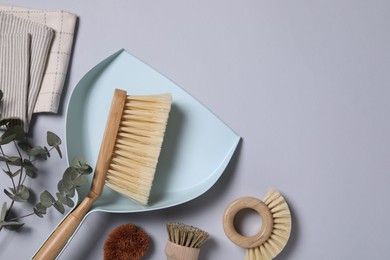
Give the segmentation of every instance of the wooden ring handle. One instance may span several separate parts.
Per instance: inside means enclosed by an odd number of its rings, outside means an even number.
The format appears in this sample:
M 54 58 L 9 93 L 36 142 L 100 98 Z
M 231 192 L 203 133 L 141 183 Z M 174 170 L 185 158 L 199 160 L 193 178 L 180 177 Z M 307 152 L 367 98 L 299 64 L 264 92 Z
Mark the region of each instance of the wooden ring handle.
M 234 201 L 229 205 L 225 211 L 224 215 L 223 222 L 224 231 L 228 238 L 235 244 L 244 248 L 251 248 L 259 246 L 265 242 L 268 239 L 272 232 L 273 226 L 273 218 L 272 214 L 266 204 L 262 201 L 256 198 L 250 197 L 244 197 L 238 199 Z M 262 225 L 258 233 L 253 236 L 246 237 L 239 234 L 236 230 L 234 226 L 234 219 L 237 213 L 244 209 L 252 209 L 259 213 L 262 219 Z

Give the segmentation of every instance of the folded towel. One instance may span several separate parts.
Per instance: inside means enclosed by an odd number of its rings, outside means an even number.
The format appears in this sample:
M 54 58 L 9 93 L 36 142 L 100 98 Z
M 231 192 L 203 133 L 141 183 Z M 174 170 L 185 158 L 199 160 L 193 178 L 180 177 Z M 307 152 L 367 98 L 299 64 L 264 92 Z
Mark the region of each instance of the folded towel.
M 0 34 L 0 88 L 3 92 L 4 98 L 0 105 L 0 109 L 3 117 L 18 117 L 24 122 L 26 122 L 27 114 L 27 106 L 28 90 L 29 76 L 30 44 L 30 37 L 28 33 L 17 33 L 13 34 Z
M 28 131 L 28 128 L 41 85 L 43 76 L 50 47 L 54 33 L 52 29 L 46 26 L 8 14 L 0 12 L 0 34 L 6 35 L 7 34 L 22 33 L 29 34 L 31 38 L 30 57 L 30 73 L 27 104 L 27 117 L 25 120 L 25 130 Z M 4 93 L 8 91 L 9 86 L 0 86 Z M 20 100 L 17 102 L 24 102 L 24 100 Z M 16 103 L 12 105 L 18 106 Z
M 55 33 L 54 39 L 51 47 L 46 69 L 43 78 L 42 84 L 34 110 L 34 113 L 43 112 L 50 112 L 57 113 L 66 76 L 72 48 L 77 17 L 75 14 L 70 13 L 63 11 L 55 11 L 35 9 L 30 9 L 12 6 L 0 5 L 0 11 L 6 12 L 25 19 L 41 24 L 45 25 L 53 29 Z

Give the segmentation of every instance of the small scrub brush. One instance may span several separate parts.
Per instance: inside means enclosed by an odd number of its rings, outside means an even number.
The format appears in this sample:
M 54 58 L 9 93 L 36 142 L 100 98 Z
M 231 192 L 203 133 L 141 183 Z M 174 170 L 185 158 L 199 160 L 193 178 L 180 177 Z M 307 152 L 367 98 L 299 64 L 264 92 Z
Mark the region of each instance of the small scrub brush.
M 232 242 L 242 247 L 247 249 L 245 259 L 248 260 L 270 260 L 277 256 L 283 249 L 287 243 L 291 232 L 291 214 L 288 206 L 282 195 L 277 190 L 273 189 L 265 195 L 265 199 L 263 201 L 252 197 L 246 197 L 240 198 L 232 202 L 227 208 L 224 215 L 223 224 L 225 233 Z M 253 236 L 247 237 L 243 236 L 237 232 L 234 226 L 234 219 L 237 213 L 243 209 L 252 209 L 258 212 L 262 219 L 262 225 L 258 233 Z
M 200 248 L 209 237 L 208 233 L 196 227 L 195 227 L 180 223 L 170 223 L 172 222 L 166 224 L 169 239 L 166 244 L 165 253 L 167 257 L 167 260 L 197 260 L 200 252 Z

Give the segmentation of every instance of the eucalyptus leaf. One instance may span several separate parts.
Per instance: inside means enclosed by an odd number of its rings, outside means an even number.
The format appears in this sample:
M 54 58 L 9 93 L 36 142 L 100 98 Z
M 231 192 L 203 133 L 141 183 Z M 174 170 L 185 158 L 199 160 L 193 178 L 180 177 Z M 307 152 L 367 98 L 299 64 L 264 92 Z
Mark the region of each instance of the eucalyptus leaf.
M 73 188 L 69 189 L 66 191 L 66 195 L 70 196 L 69 197 L 73 198 L 75 194 L 75 189 L 76 191 L 75 187 L 71 187 Z
M 3 170 L 9 177 L 13 178 L 20 174 L 21 173 L 21 169 L 19 169 L 13 173 L 8 171 Z
M 62 143 L 60 138 L 54 133 L 50 131 L 48 131 L 47 134 L 47 141 L 48 145 L 53 147 L 56 146 L 60 145 Z
M 63 205 L 60 201 L 56 201 L 53 205 L 61 214 L 64 214 L 65 213 L 65 209 Z
M 14 200 L 15 196 L 14 194 L 10 192 L 6 189 L 4 189 L 4 192 L 10 199 Z
M 70 183 L 68 182 L 73 183 L 73 180 L 77 178 L 79 175 L 76 168 L 72 167 L 68 167 L 65 171 L 63 176 L 63 180 L 65 184 Z
M 38 210 L 35 208 L 33 210 L 36 215 L 41 218 L 43 218 L 43 215 L 45 214 L 43 214 Z
M 43 147 L 39 146 L 34 146 L 36 147 L 31 148 L 28 153 L 31 157 L 32 156 L 44 159 L 45 160 L 47 159 L 47 155 L 46 151 Z
M 63 180 L 60 180 L 57 185 L 57 188 L 60 193 L 66 193 L 67 189 L 68 190 L 66 186 L 65 185 Z
M 40 201 L 44 207 L 45 206 L 47 208 L 51 207 L 55 201 L 54 197 L 46 190 L 45 191 L 41 193 L 40 197 Z
M 54 146 L 54 147 L 59 155 L 60 158 L 62 158 L 62 153 L 60 149 L 59 145 L 58 145 Z
M 30 195 L 30 191 L 29 190 L 26 186 L 22 185 L 19 185 L 17 188 L 16 195 L 20 196 L 21 199 L 25 201 L 27 201 Z
M 20 142 L 18 142 L 19 149 L 20 147 L 23 151 L 28 153 L 32 147 L 27 141 L 28 140 L 24 140 Z
M 67 204 L 66 205 L 72 208 L 74 206 L 74 202 L 73 201 L 70 197 L 66 196 L 67 200 Z
M 7 211 L 7 204 L 5 201 L 2 206 L 2 208 L 0 214 L 0 221 L 4 221 Z
M 50 152 L 46 146 L 43 147 L 46 152 L 47 157 L 50 157 Z
M 7 191 L 9 190 L 4 189 L 4 192 L 8 197 L 17 202 L 26 202 L 29 197 L 30 194 L 28 188 L 23 185 L 19 185 L 17 189 L 11 188 L 10 187 L 11 192 Z
M 86 165 L 86 162 L 84 158 L 80 156 L 78 156 L 74 158 L 73 159 L 71 163 L 72 166 L 79 167 L 83 167 L 81 166 Z
M 16 156 L 10 156 L 12 157 L 8 157 L 8 164 L 15 166 L 21 166 L 22 164 L 22 159 L 20 157 Z
M 18 229 L 24 225 L 24 223 L 15 221 L 0 221 L 0 225 L 3 226 L 10 228 L 15 230 Z
M 0 137 L 0 145 L 4 145 L 9 143 L 13 141 L 14 139 L 15 141 L 16 134 L 15 134 L 4 136 L 5 132 L 3 135 L 3 136 Z
M 73 180 L 72 183 L 77 187 L 79 187 L 86 184 L 87 183 L 87 179 L 86 177 L 81 175 L 81 176 L 78 177 Z
M 47 208 L 41 203 L 39 201 L 39 204 L 38 202 L 34 208 L 34 212 L 38 217 L 43 218 L 43 215 L 47 214 L 46 213 Z
M 8 162 L 8 157 L 4 156 L 0 156 L 0 161 L 7 162 Z
M 73 207 L 74 205 L 74 203 L 72 199 L 68 196 L 64 194 L 58 193 L 56 193 L 56 195 L 59 201 L 63 204 L 68 206 L 69 207 Z

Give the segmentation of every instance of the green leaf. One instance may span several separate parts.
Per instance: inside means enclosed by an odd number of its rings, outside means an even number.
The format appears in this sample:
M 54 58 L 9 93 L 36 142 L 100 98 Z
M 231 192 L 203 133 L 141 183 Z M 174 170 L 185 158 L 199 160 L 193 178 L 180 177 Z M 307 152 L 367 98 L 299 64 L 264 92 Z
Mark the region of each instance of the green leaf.
M 53 147 L 56 146 L 60 145 L 61 143 L 61 139 L 54 133 L 50 131 L 48 131 L 47 134 L 47 141 L 48 145 Z
M 47 134 L 47 141 L 48 145 L 55 148 L 60 157 L 61 159 L 62 157 L 62 153 L 59 146 L 62 142 L 61 140 L 55 133 L 48 131 Z
M 15 166 L 22 166 L 22 159 L 20 157 L 16 156 L 10 156 L 12 157 L 8 157 L 8 164 Z
M 7 162 L 8 162 L 8 157 L 2 156 L 0 156 L 0 161 Z
M 53 205 L 61 214 L 64 214 L 65 213 L 65 209 L 63 205 L 60 201 L 56 201 Z
M 71 187 L 73 188 L 69 189 L 66 191 L 66 195 L 70 196 L 69 197 L 73 198 L 75 194 L 75 189 L 76 191 L 75 187 Z
M 45 191 L 41 193 L 40 197 L 40 201 L 44 207 L 48 208 L 52 206 L 55 201 L 54 197 L 46 190 Z
M 74 205 L 74 203 L 72 199 L 67 196 L 66 195 L 67 200 L 67 204 L 66 205 L 72 208 Z
M 76 169 L 77 168 L 75 168 L 71 166 L 66 169 L 63 175 L 63 180 L 66 187 L 70 187 L 69 186 L 73 187 L 73 180 L 77 178 L 79 175 Z
M 31 148 L 28 153 L 31 157 L 32 156 L 44 159 L 45 160 L 47 159 L 47 155 L 46 151 L 43 147 L 39 146 L 38 146 Z
M 8 176 L 12 178 L 15 177 L 20 174 L 21 170 L 22 169 L 19 169 L 15 172 L 13 173 L 9 171 L 3 169 L 3 172 L 7 174 Z
M 26 173 L 28 176 L 33 178 L 38 171 L 38 170 L 35 166 L 30 160 L 26 159 L 24 159 L 22 163 L 22 165 L 26 171 Z
M 0 221 L 4 221 L 7 211 L 7 204 L 8 203 L 4 202 L 0 213 Z
M 23 120 L 22 122 L 19 118 L 15 117 L 9 117 L 7 118 L 2 118 L 0 121 L 0 126 L 5 126 L 5 125 L 9 126 L 13 126 L 17 125 L 22 126 L 23 124 Z
M 37 203 L 34 209 L 34 212 L 38 217 L 43 218 L 43 215 L 47 214 L 46 213 L 47 208 L 41 203 L 39 203 L 41 202 Z
M 80 156 L 78 156 L 74 158 L 73 159 L 71 163 L 71 165 L 77 167 L 81 167 L 86 164 L 86 162 L 84 158 Z
M 19 148 L 20 148 L 24 151 L 28 153 L 32 147 L 27 141 L 28 140 L 23 140 L 25 141 L 18 142 L 18 144 Z
M 11 177 L 13 177 L 11 178 L 15 177 L 21 173 L 21 169 L 18 169 L 16 172 L 12 173 Z
M 86 177 L 81 175 L 81 176 L 78 177 L 73 180 L 72 183 L 77 187 L 79 187 L 86 184 L 87 183 L 87 179 Z
M 19 141 L 20 141 L 24 140 L 26 135 L 23 129 L 20 125 L 14 125 L 16 126 L 9 127 L 4 133 L 1 137 L 1 140 L 3 140 L 3 142 L 9 142 L 14 140 Z
M 72 165 L 78 170 L 80 174 L 88 174 L 92 173 L 93 170 L 91 166 L 87 164 L 83 157 L 77 156 L 79 157 L 75 157 L 72 161 Z
M 7 190 L 5 189 L 3 190 L 6 195 L 11 199 L 14 200 L 14 194 L 13 194 Z
M 74 205 L 74 204 L 73 200 L 66 195 L 60 193 L 56 193 L 56 195 L 58 199 L 61 203 L 70 207 L 73 207 Z
M 60 158 L 62 158 L 62 153 L 59 146 L 57 145 L 55 146 L 54 147 L 59 155 Z
M 16 189 L 10 188 L 11 192 L 7 191 L 9 190 L 4 189 L 4 192 L 8 197 L 17 202 L 26 202 L 28 199 L 30 195 L 29 189 L 25 186 L 23 185 L 19 185 Z
M 57 185 L 57 188 L 60 193 L 66 193 L 67 189 L 67 187 L 65 185 L 63 180 L 60 180 Z
M 26 186 L 23 185 L 19 185 L 17 188 L 17 190 L 16 195 L 20 196 L 21 199 L 25 201 L 27 201 L 30 195 L 30 191 L 29 190 Z
M 6 134 L 4 133 L 0 138 L 0 145 L 4 145 L 9 143 L 13 141 L 14 139 L 15 141 L 16 134 L 15 134 L 4 136 Z
M 25 223 L 14 221 L 0 221 L 0 225 L 3 226 L 7 227 L 7 228 L 12 230 L 16 230 L 23 226 L 24 224 Z
M 45 149 L 47 157 L 50 157 L 50 152 L 47 148 L 46 146 L 42 147 Z

